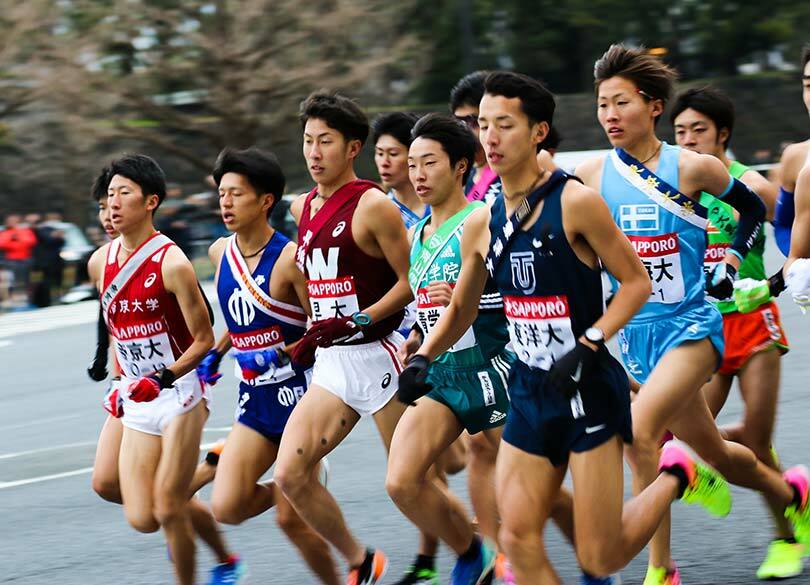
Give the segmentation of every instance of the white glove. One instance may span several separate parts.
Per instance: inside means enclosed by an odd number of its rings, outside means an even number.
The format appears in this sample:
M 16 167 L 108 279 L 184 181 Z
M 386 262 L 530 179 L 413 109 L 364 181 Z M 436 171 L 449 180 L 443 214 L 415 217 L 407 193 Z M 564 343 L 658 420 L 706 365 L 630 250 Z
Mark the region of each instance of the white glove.
M 786 286 L 794 301 L 801 309 L 804 314 L 810 307 L 810 258 L 801 258 L 794 261 L 791 265 L 787 273 L 785 280 Z

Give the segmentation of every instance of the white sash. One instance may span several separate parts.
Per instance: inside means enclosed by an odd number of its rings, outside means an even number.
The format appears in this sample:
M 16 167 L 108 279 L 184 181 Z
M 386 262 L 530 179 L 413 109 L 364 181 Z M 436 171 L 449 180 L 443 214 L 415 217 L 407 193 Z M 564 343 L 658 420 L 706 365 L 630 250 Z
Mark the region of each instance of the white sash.
M 305 328 L 307 316 L 304 310 L 298 306 L 275 300 L 262 290 L 253 277 L 236 243 L 235 235 L 228 238 L 225 254 L 227 261 L 235 280 L 249 301 L 259 310 L 275 319 L 294 326 Z

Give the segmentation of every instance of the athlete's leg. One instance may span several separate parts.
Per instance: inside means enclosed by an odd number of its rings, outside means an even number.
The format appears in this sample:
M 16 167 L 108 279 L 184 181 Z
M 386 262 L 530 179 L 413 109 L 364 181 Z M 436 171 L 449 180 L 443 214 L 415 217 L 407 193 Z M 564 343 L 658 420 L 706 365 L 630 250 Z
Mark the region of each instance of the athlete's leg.
M 428 534 L 440 538 L 459 555 L 467 551 L 474 538 L 471 522 L 459 501 L 448 492 L 430 473 L 430 468 L 438 457 L 462 432 L 461 423 L 447 406 L 429 398 L 422 398 L 402 416 L 394 434 L 386 480 L 386 489 L 397 506 L 413 523 Z
M 188 503 L 189 514 L 192 526 L 194 531 L 200 538 L 213 552 L 217 558 L 219 563 L 225 563 L 230 561 L 233 557 L 225 542 L 210 508 L 202 501 L 196 497 L 192 497 Z
M 708 406 L 713 416 L 717 417 L 727 400 L 733 383 L 734 376 L 716 372 L 712 377 L 710 381 L 705 384 L 703 388 L 703 392 Z M 727 435 L 727 439 L 732 440 Z
M 393 397 L 385 406 L 374 414 L 373 418 L 387 453 L 390 452 L 392 439 L 396 428 L 407 407 Z
M 468 455 L 466 431 L 449 447 L 442 453 L 436 463 L 438 469 L 448 476 L 456 475 L 466 468 Z
M 216 473 L 216 465 L 210 464 L 204 459 L 198 463 L 193 476 L 189 490 L 191 497 L 201 489 L 212 482 L 214 480 Z
M 125 517 L 131 526 L 140 532 L 148 533 L 160 530 L 160 525 L 155 516 L 154 500 L 155 475 L 161 456 L 161 437 L 141 432 L 124 426 L 119 459 L 119 479 Z
M 574 520 L 577 537 L 576 548 L 577 557 L 583 570 L 593 575 L 606 576 L 621 569 L 634 558 L 649 541 L 679 490 L 679 481 L 674 475 L 659 474 L 653 483 L 630 501 L 623 503 L 623 478 L 622 445 L 621 438 L 617 436 L 597 447 L 582 453 L 571 453 L 569 466 L 574 484 Z
M 123 426 L 119 418 L 108 416 L 104 423 L 98 440 L 92 475 L 92 486 L 94 491 L 105 500 L 118 504 L 122 503 L 118 469 L 119 465 L 119 454 L 123 433 Z
M 366 551 L 350 532 L 337 503 L 329 492 L 313 476 L 319 461 L 341 443 L 358 422 L 361 417 L 336 396 L 320 386 L 312 384 L 291 414 L 282 437 L 274 474 L 274 480 L 300 516 L 344 556 L 352 567 L 363 562 Z
M 540 584 L 545 585 L 560 584 L 561 581 L 548 560 L 543 544 L 543 530 L 558 490 L 565 475 L 565 466 L 554 467 L 548 459 L 532 455 L 504 442 L 500 447 L 496 467 L 496 490 L 500 519 L 499 542 L 510 561 L 517 582 L 526 585 Z
M 561 486 L 557 496 L 554 501 L 551 512 L 551 518 L 560 531 L 570 544 L 575 545 L 575 540 L 573 506 L 573 497 L 570 491 Z
M 495 471 L 498 448 L 503 431 L 503 427 L 498 427 L 480 432 L 470 436 L 468 443 L 468 487 L 471 503 L 478 520 L 479 532 L 497 543 L 498 523 L 497 504 L 495 494 Z
M 195 568 L 195 543 L 190 518 L 188 502 L 188 491 L 199 454 L 199 448 L 202 429 L 208 416 L 206 403 L 202 401 L 191 410 L 174 418 L 167 426 L 162 436 L 162 452 L 154 478 L 154 503 L 155 517 L 163 528 L 172 556 L 178 581 L 183 584 L 193 584 Z M 127 496 L 124 492 L 124 502 Z
M 211 496 L 211 504 L 214 514 L 218 521 L 228 524 L 239 524 L 266 511 L 276 503 L 276 496 L 272 481 L 257 483 L 262 476 L 275 462 L 278 451 L 278 446 L 253 429 L 237 422 L 230 432 L 218 463 Z
M 300 517 L 278 488 L 274 486 L 277 493 L 276 507 L 277 513 L 277 522 L 288 538 L 297 548 L 311 570 L 319 579 L 321 583 L 329 585 L 338 585 L 340 581 L 335 563 L 328 543 L 304 521 Z

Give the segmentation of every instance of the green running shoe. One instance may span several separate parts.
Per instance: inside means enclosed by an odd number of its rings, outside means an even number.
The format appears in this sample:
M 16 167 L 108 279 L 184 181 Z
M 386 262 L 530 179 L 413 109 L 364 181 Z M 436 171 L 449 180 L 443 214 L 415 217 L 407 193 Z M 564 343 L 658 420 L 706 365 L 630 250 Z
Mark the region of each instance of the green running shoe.
M 810 545 L 810 473 L 806 467 L 802 465 L 798 465 L 790 468 L 784 472 L 783 476 L 787 483 L 794 489 L 798 496 L 799 500 L 798 504 L 792 504 L 787 507 L 785 511 L 785 516 L 790 522 L 793 528 L 795 537 L 798 542 L 806 546 Z
M 693 458 L 687 449 L 674 441 L 670 441 L 663 447 L 659 461 L 659 471 L 665 471 L 677 467 L 681 469 L 688 480 L 688 484 L 681 497 L 682 501 L 688 504 L 699 504 L 714 516 L 721 517 L 728 515 L 731 509 L 731 495 L 728 483 L 718 472 Z
M 423 568 L 417 569 L 415 566 L 411 565 L 406 571 L 403 576 L 395 585 L 439 585 L 440 582 L 438 573 L 435 569 Z
M 757 571 L 757 578 L 761 580 L 782 579 L 788 578 L 800 575 L 803 571 L 803 563 L 804 547 L 800 544 L 796 542 L 792 542 L 782 539 L 774 539 L 769 545 L 766 557 Z

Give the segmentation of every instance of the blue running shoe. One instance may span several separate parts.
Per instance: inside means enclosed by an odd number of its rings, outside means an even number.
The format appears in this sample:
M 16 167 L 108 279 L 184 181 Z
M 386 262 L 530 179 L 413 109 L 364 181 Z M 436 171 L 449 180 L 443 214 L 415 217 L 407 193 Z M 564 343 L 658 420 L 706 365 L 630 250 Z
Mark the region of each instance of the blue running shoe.
M 481 541 L 476 535 L 474 543 L 477 545 L 477 554 L 470 559 L 459 557 L 453 569 L 451 576 L 451 585 L 480 585 L 493 575 L 496 559 L 496 552 L 495 548 L 485 541 Z
M 245 562 L 238 557 L 234 557 L 231 562 L 218 564 L 211 569 L 208 585 L 236 585 L 242 582 L 247 575 L 247 566 Z
M 581 585 L 621 585 L 621 579 L 618 573 L 607 577 L 595 577 L 583 572 L 581 580 Z

